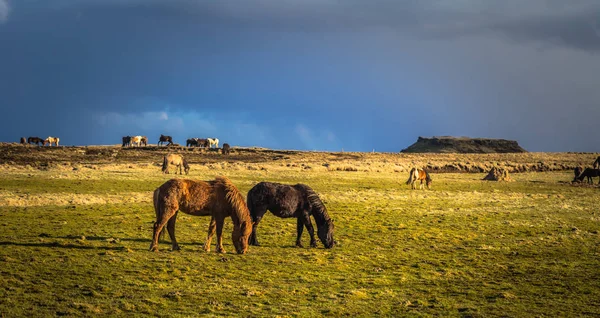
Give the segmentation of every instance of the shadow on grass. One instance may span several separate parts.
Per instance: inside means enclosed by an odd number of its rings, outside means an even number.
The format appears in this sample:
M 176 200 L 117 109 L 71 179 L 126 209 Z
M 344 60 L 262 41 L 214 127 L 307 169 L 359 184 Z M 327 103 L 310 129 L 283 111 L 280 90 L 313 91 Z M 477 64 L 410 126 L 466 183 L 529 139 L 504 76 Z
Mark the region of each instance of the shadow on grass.
M 23 242 L 19 242 L 1 241 L 0 246 L 13 246 L 36 247 L 50 247 L 54 248 L 55 247 L 62 248 L 75 249 L 98 250 L 122 250 L 125 248 L 122 246 L 93 246 L 77 245 L 68 243 L 64 244 L 59 242 L 43 242 L 39 243 Z

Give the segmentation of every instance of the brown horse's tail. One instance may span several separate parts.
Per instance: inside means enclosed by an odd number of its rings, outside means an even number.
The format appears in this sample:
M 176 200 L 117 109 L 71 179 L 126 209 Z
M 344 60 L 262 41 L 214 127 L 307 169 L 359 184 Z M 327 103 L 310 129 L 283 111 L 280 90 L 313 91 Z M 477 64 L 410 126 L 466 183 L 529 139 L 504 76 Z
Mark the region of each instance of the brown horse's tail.
M 215 178 L 219 183 L 223 185 L 227 202 L 228 202 L 232 210 L 232 221 L 239 223 L 242 230 L 242 235 L 249 235 L 252 230 L 252 222 L 249 211 L 244 198 L 235 185 L 227 178 L 223 176 L 219 176 Z
M 163 160 L 162 171 L 163 173 L 167 170 L 168 166 L 168 161 L 167 156 L 164 156 Z
M 156 216 L 156 221 L 157 223 L 161 218 L 161 216 L 164 212 L 164 208 L 162 204 L 160 204 L 160 187 L 154 191 L 153 196 L 153 202 L 155 210 Z M 160 239 L 164 239 L 165 232 L 165 228 L 164 226 L 160 233 Z M 156 227 L 156 222 L 155 224 Z

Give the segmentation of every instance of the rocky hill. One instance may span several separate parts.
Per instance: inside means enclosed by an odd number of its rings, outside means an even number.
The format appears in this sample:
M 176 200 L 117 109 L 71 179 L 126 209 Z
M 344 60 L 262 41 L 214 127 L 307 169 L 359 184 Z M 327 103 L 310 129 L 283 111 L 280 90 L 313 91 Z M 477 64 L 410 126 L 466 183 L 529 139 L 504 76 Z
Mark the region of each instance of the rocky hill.
M 406 149 L 401 150 L 401 152 L 410 153 L 522 153 L 527 151 L 518 145 L 517 141 L 501 139 L 494 139 L 476 138 L 460 137 L 443 136 L 429 138 L 423 137 L 419 137 L 417 141 Z

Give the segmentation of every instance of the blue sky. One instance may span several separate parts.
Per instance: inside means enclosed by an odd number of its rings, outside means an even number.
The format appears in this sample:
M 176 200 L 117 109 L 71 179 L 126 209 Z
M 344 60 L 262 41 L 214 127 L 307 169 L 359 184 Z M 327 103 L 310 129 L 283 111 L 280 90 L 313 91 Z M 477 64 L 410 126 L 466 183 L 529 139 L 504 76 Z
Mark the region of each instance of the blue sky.
M 217 1 L 173 0 L 0 0 L 0 106 L 14 115 L 0 117 L 0 141 L 17 141 L 22 136 L 59 136 L 64 145 L 118 144 L 123 135 L 145 135 L 155 144 L 160 134 L 172 135 L 179 144 L 191 137 L 215 137 L 232 145 L 290 149 L 340 151 L 398 151 L 412 144 L 419 136 L 446 135 L 514 139 L 529 151 L 599 151 L 598 126 L 600 111 L 600 1 L 518 0 L 389 1 L 277 0 Z

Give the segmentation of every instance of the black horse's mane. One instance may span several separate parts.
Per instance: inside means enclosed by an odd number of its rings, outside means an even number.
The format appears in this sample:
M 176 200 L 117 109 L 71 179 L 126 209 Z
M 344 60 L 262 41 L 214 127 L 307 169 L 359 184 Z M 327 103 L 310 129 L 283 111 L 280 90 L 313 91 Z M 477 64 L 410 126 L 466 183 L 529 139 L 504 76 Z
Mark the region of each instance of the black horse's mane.
M 314 190 L 308 186 L 303 184 L 296 184 L 294 187 L 306 193 L 308 202 L 311 208 L 311 213 L 315 219 L 318 224 L 329 223 L 331 219 L 328 214 L 327 210 L 320 198 Z

